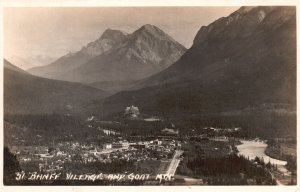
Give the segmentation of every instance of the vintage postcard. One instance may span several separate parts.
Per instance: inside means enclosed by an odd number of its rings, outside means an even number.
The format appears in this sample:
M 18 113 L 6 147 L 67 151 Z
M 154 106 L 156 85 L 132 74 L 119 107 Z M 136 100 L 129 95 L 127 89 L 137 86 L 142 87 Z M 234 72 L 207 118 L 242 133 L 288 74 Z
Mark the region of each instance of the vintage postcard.
M 44 4 L 11 4 L 7 1 L 2 4 L 3 90 L 3 138 L 2 142 L 3 158 L 1 176 L 3 189 L 8 190 L 13 186 L 15 191 L 34 186 L 46 186 L 48 191 L 53 186 L 81 186 L 82 191 L 91 186 L 130 186 L 144 186 L 147 191 L 153 186 L 184 187 L 191 186 L 197 189 L 220 186 L 229 191 L 234 185 L 246 190 L 248 186 L 273 186 L 272 191 L 297 190 L 297 54 L 297 5 L 292 3 L 220 4 L 146 4 L 100 4 L 62 4 L 49 2 Z M 257 191 L 266 189 L 259 187 Z

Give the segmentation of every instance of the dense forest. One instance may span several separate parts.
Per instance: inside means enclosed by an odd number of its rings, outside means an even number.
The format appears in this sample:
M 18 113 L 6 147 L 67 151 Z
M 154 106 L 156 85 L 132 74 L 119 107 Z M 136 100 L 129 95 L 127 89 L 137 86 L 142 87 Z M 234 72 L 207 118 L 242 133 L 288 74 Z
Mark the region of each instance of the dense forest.
M 35 141 L 34 136 L 39 135 L 44 136 L 43 141 L 64 140 L 69 140 L 85 138 L 85 140 L 95 141 L 102 133 L 97 128 L 103 128 L 119 132 L 124 136 L 156 136 L 163 135 L 162 130 L 165 128 L 174 128 L 179 131 L 180 136 L 197 133 L 199 134 L 203 134 L 203 128 L 207 127 L 224 128 L 233 128 L 238 127 L 242 128 L 240 132 L 232 133 L 226 136 L 241 137 L 259 137 L 267 139 L 277 137 L 296 136 L 296 114 L 292 113 L 265 112 L 261 111 L 262 112 L 253 113 L 249 112 L 243 115 L 231 114 L 183 115 L 185 114 L 164 117 L 162 121 L 158 121 L 148 122 L 141 119 L 130 120 L 120 117 L 107 122 L 113 122 L 105 124 L 94 122 L 86 122 L 86 117 L 61 115 L 56 114 L 48 115 L 5 115 L 4 119 L 6 123 L 4 127 L 13 126 L 16 130 L 11 131 L 12 133 L 23 132 L 25 128 L 29 130 L 26 134 L 30 139 L 27 140 Z M 88 127 L 88 123 L 92 125 L 92 127 Z M 196 132 L 191 133 L 192 129 Z
M 258 137 L 267 139 L 277 137 L 285 137 L 289 136 L 296 137 L 296 113 L 288 113 L 284 112 L 280 113 L 279 112 L 262 110 L 260 111 L 255 111 L 230 113 L 198 115 L 199 114 L 189 115 L 175 115 L 174 117 L 170 117 L 170 120 L 179 128 L 181 132 L 186 132 L 192 128 L 199 131 L 205 127 L 215 127 L 224 128 L 241 127 L 243 130 L 238 137 Z
M 251 162 L 247 158 L 235 154 L 227 156 L 215 158 L 209 157 L 202 158 L 204 157 L 189 158 L 185 159 L 180 166 L 177 173 L 190 176 L 197 178 L 202 178 L 209 185 L 245 185 L 249 184 L 260 185 L 274 185 L 277 183 L 275 181 L 267 170 L 267 167 L 271 168 L 270 164 L 265 165 L 262 160 L 256 159 L 255 163 Z
M 104 133 L 96 129 L 87 126 L 85 119 L 79 116 L 71 116 L 63 115 L 54 114 L 50 115 L 6 115 L 4 118 L 5 123 L 4 125 L 6 138 L 6 143 L 9 143 L 9 140 L 20 142 L 16 144 L 29 145 L 50 145 L 50 144 L 62 141 L 94 142 L 99 140 L 100 136 L 105 143 L 105 139 L 101 136 L 104 136 Z M 12 139 L 12 135 L 14 135 L 14 139 Z M 23 139 L 24 142 L 20 143 Z

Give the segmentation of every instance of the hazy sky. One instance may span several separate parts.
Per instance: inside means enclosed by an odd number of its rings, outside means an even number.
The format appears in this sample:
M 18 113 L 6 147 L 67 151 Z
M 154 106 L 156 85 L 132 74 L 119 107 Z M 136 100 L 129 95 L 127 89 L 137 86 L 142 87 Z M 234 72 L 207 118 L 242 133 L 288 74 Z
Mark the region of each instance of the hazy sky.
M 154 7 L 150 7 L 144 8 L 140 7 L 130 8 L 98 8 L 92 8 L 4 8 L 4 56 L 9 57 L 13 55 L 24 57 L 29 57 L 41 54 L 58 57 L 63 55 L 71 51 L 73 52 L 78 50 L 89 42 L 94 40 L 100 37 L 104 30 L 108 28 L 122 30 L 129 33 L 134 31 L 145 24 L 153 24 L 160 28 L 171 36 L 176 40 L 188 48 L 190 47 L 195 36 L 201 26 L 206 25 L 223 16 L 227 16 L 239 7 L 166 7 L 162 8 Z

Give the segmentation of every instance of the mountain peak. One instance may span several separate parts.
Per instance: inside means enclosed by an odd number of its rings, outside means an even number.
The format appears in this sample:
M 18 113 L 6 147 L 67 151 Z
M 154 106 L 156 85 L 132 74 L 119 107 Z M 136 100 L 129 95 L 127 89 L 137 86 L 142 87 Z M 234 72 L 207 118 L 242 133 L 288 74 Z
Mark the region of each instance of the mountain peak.
M 116 30 L 108 28 L 108 29 L 105 30 L 101 36 L 100 39 L 108 39 L 115 38 L 121 36 L 126 36 L 127 34 L 127 33 L 120 30 Z
M 174 42 L 174 43 L 178 44 L 174 39 L 162 30 L 156 26 L 154 25 L 148 24 L 146 24 L 142 26 L 137 30 L 133 33 L 133 36 L 138 37 L 143 37 L 148 39 L 150 37 L 159 40 L 165 40 Z
M 109 50 L 113 47 L 121 43 L 123 39 L 125 39 L 128 34 L 124 32 L 119 30 L 115 30 L 108 28 L 103 33 L 100 38 L 92 42 L 91 42 L 81 49 L 81 53 L 93 57 L 101 54 Z
M 155 26 L 150 24 L 146 24 L 142 26 L 135 32 L 146 32 L 154 34 L 165 34 L 162 30 Z
M 159 28 L 155 26 L 150 24 L 146 24 L 144 25 L 139 29 L 148 30 L 152 31 L 150 30 L 156 30 Z

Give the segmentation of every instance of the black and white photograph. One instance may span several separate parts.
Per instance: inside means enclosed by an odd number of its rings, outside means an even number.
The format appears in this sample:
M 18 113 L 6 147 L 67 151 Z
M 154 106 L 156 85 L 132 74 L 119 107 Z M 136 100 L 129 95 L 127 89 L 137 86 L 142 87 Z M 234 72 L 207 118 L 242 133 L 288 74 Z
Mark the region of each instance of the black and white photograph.
M 4 186 L 226 186 L 297 186 L 297 58 L 296 5 L 216 6 L 100 6 L 64 6 L 44 7 L 8 6 L 2 7 L 3 16 L 3 142 L 3 168 L 1 172 Z

